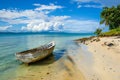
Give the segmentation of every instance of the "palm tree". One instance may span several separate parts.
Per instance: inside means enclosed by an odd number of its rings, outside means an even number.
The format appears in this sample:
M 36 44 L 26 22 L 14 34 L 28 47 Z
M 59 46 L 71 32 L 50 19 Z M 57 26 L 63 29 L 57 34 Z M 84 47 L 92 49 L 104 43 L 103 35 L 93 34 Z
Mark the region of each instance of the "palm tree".
M 101 34 L 102 30 L 103 29 L 97 28 L 95 32 L 94 33 L 94 34 L 99 35 Z
M 104 7 L 102 12 L 101 13 L 101 19 L 100 24 L 104 24 L 104 22 L 106 26 L 107 24 L 111 30 L 112 29 L 116 28 L 120 26 L 120 5 L 116 6 L 118 7 L 114 7 L 114 6 L 110 8 L 106 7 Z

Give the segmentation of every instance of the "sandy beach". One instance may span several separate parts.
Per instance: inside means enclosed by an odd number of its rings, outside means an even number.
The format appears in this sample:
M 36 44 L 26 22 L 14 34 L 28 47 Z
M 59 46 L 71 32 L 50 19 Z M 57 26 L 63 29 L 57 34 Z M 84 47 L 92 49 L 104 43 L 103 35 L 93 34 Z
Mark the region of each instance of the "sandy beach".
M 87 80 L 119 80 L 120 78 L 120 68 L 119 70 L 120 66 L 120 37 L 116 36 L 118 37 L 108 37 L 96 38 L 96 37 L 91 39 L 84 42 L 84 44 L 86 44 L 88 48 L 88 50 L 92 55 L 93 63 L 90 63 L 92 64 L 88 66 L 84 66 L 84 70 L 82 69 L 84 75 L 86 79 Z
M 120 41 L 120 37 L 116 36 L 117 37 L 98 37 L 100 38 L 95 37 L 85 41 L 77 40 L 77 45 L 75 46 L 70 46 L 71 50 L 67 51 L 67 54 L 60 59 L 56 61 L 50 57 L 51 58 L 47 60 L 49 61 L 44 60 L 42 63 L 37 62 L 39 63 L 32 64 L 26 68 L 25 68 L 19 73 L 17 73 L 18 75 L 16 79 L 14 80 L 119 80 L 120 78 Z

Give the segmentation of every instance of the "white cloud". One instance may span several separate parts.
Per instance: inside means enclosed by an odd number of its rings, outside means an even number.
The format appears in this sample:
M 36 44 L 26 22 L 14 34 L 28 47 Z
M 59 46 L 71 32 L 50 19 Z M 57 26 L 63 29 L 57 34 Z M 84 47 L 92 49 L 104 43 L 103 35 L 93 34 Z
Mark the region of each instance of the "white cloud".
M 9 19 L 9 20 L 13 19 L 26 18 L 30 19 L 33 18 L 42 18 L 46 17 L 46 16 L 44 12 L 40 12 L 32 10 L 25 10 L 21 11 L 15 10 L 9 10 L 3 9 L 1 10 L 0 11 L 0 19 L 4 19 L 5 20 Z
M 101 4 L 99 0 L 73 0 L 73 1 L 78 3 L 77 9 L 78 8 L 84 7 L 89 8 L 102 8 L 104 6 L 102 5 Z M 88 4 L 91 2 L 96 3 L 100 5 L 98 5 Z M 81 4 L 83 3 L 88 3 L 86 4 Z
M 104 6 L 100 5 L 78 5 L 78 8 L 84 7 L 89 8 L 102 8 Z
M 77 9 L 78 8 L 81 8 L 82 6 L 83 5 L 78 5 Z
M 39 20 L 35 22 L 34 20 L 34 22 L 32 21 L 28 24 L 27 25 L 27 26 L 22 27 L 22 30 L 24 30 L 27 31 L 25 30 L 30 31 L 34 31 L 32 32 L 41 31 L 62 31 L 63 29 L 63 27 L 65 20 L 69 18 L 69 16 L 51 16 L 47 21 L 43 20 Z
M 85 5 L 82 7 L 94 8 L 102 8 L 104 6 L 100 5 Z
M 24 30 L 27 31 L 25 30 L 30 31 L 36 32 L 43 31 L 61 31 L 63 29 L 59 29 L 61 28 L 59 27 L 63 25 L 59 22 L 42 22 L 38 24 L 34 24 L 30 23 L 25 27 L 22 27 L 22 30 Z
M 79 3 L 84 3 L 93 2 L 97 2 L 99 0 L 72 0 Z
M 9 10 L 5 9 L 0 10 L 0 19 L 6 20 L 7 19 L 12 20 L 10 19 L 23 18 L 28 18 L 29 19 L 38 18 L 42 19 L 40 18 L 44 18 L 48 15 L 45 14 L 48 14 L 50 11 L 63 8 L 62 6 L 55 5 L 53 4 L 47 5 L 33 4 L 37 6 L 39 6 L 33 10 L 32 9 L 30 10 L 16 10 L 18 9 L 11 10 L 7 9 Z
M 53 4 L 47 5 L 35 4 L 33 5 L 38 6 L 40 6 L 34 10 L 40 10 L 38 11 L 45 10 L 54 10 L 64 8 L 61 6 L 55 5 Z
M 13 27 L 11 25 L 9 26 L 0 26 L 0 31 L 3 31 L 8 30 L 6 29 Z
M 54 9 L 54 10 L 60 8 L 62 8 L 62 6 L 55 5 L 53 4 L 48 5 L 50 6 L 44 5 L 42 5 L 38 7 L 33 10 L 32 9 L 30 10 L 16 10 L 18 9 L 11 10 L 7 9 L 9 10 L 5 9 L 0 10 L 0 20 L 6 22 L 10 24 L 27 24 L 32 21 L 35 22 L 33 21 L 44 20 L 50 19 L 49 18 L 47 14 Z M 37 5 L 39 4 L 35 4 L 33 5 Z M 39 11 L 37 10 L 39 7 Z M 47 10 L 45 9 L 49 9 L 49 11 Z
M 104 25 L 100 25 L 99 22 L 92 20 L 77 20 L 73 19 L 71 20 L 67 20 L 64 25 L 65 27 L 64 26 L 64 31 L 77 32 L 93 32 L 99 27 L 104 27 Z
M 100 3 L 104 6 L 109 6 L 107 7 L 116 6 L 120 4 L 120 0 L 99 0 L 99 4 Z
M 53 11 L 54 10 L 62 8 L 62 6 L 54 5 L 53 4 L 47 5 L 35 4 L 33 5 L 37 7 L 35 9 L 25 10 L 16 10 L 18 9 L 10 10 L 4 9 L 0 10 L 0 21 L 6 22 L 11 25 L 18 24 L 16 25 L 22 24 L 26 24 L 20 28 L 22 29 L 20 30 L 25 31 L 34 31 L 32 32 L 41 31 L 60 31 L 75 32 L 90 31 L 88 32 L 93 31 L 97 28 L 95 27 L 99 27 L 99 22 L 94 21 L 90 20 L 79 20 L 71 19 L 71 17 L 70 16 L 62 15 L 64 16 L 59 16 L 49 15 L 49 12 Z M 2 30 L 6 30 L 10 28 L 10 26 L 8 26 L 0 28 Z M 40 8 L 39 9 L 39 10 L 36 9 Z M 79 7 L 81 7 L 80 5 Z M 47 11 L 48 13 L 46 13 Z
M 12 10 L 5 10 L 7 9 L 0 10 L 0 20 L 4 22 L 8 22 L 7 23 L 12 25 L 17 24 L 26 24 L 26 26 L 23 26 L 21 29 L 21 30 L 26 31 L 61 31 L 63 26 L 64 21 L 69 18 L 71 17 L 69 16 L 51 16 L 53 15 L 49 16 L 51 15 L 48 16 L 48 13 L 46 15 L 47 10 L 49 12 L 57 9 L 63 8 L 64 7 L 52 4 L 48 5 L 35 4 L 33 5 L 38 7 L 37 8 L 29 10 L 16 10 L 18 9 Z
M 77 4 L 88 3 L 93 2 L 94 3 L 101 4 L 103 6 L 111 7 L 112 6 L 116 6 L 120 4 L 120 0 L 71 0 L 73 1 L 79 3 Z M 94 7 L 93 6 L 93 8 L 94 8 Z
M 32 5 L 37 6 L 41 6 L 41 4 L 35 3 Z
M 78 33 L 83 32 L 94 32 L 98 27 L 102 28 L 100 27 L 104 27 L 104 25 L 100 25 L 99 22 L 92 20 L 82 20 L 70 19 L 66 18 L 66 20 L 64 19 L 60 19 L 60 16 L 59 18 L 57 17 L 59 20 L 55 19 L 50 19 L 53 20 L 48 22 L 42 21 L 38 23 L 36 23 L 32 22 L 34 23 L 30 23 L 26 26 L 21 28 L 23 29 L 21 30 L 37 32 L 42 31 L 54 31 L 61 32 L 59 31 L 70 32 L 74 32 Z M 54 18 L 56 18 L 55 16 Z M 56 20 L 58 21 L 55 21 Z

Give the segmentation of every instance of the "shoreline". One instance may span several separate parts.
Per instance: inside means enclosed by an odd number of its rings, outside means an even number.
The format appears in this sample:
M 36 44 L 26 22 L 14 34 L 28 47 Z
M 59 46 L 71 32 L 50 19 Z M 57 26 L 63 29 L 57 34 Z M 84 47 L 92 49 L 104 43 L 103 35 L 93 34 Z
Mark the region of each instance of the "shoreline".
M 76 40 L 75 41 L 79 44 L 76 46 L 72 46 L 73 50 L 69 50 L 67 55 L 56 61 L 45 65 L 34 65 L 28 66 L 28 68 L 23 70 L 22 72 L 25 74 L 19 76 L 14 80 L 119 80 L 120 78 L 120 69 L 119 71 L 120 64 L 119 59 L 120 61 L 120 53 L 119 49 L 120 45 L 120 40 L 119 36 L 115 36 L 113 37 L 96 37 L 84 38 Z M 81 42 L 86 48 L 87 46 L 87 50 L 82 50 L 83 46 L 81 46 Z M 24 70 L 26 70 L 26 73 L 24 73 Z
M 119 71 L 120 65 L 120 61 L 119 63 L 120 59 L 120 36 L 112 36 L 110 37 L 94 37 L 85 39 L 81 39 L 77 40 L 78 44 L 80 42 L 81 44 L 81 42 L 87 46 L 88 47 L 88 51 L 91 52 L 91 53 L 93 57 L 93 64 L 86 68 L 92 69 L 91 70 L 93 71 L 90 71 L 86 69 L 84 69 L 85 72 L 85 70 L 88 72 L 83 75 L 86 75 L 86 80 L 92 80 L 90 79 L 97 80 L 119 80 L 120 78 L 120 69 Z

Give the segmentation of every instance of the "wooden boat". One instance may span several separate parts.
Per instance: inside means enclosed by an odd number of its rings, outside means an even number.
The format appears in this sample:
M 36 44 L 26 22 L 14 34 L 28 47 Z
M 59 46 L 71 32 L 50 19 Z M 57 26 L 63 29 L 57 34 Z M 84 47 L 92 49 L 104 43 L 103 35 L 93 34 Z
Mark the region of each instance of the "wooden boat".
M 53 41 L 48 44 L 40 46 L 40 47 L 29 50 L 17 53 L 15 55 L 17 59 L 27 64 L 29 63 L 38 61 L 45 58 L 51 54 L 52 54 L 52 53 L 54 49 L 55 45 L 54 41 Z

